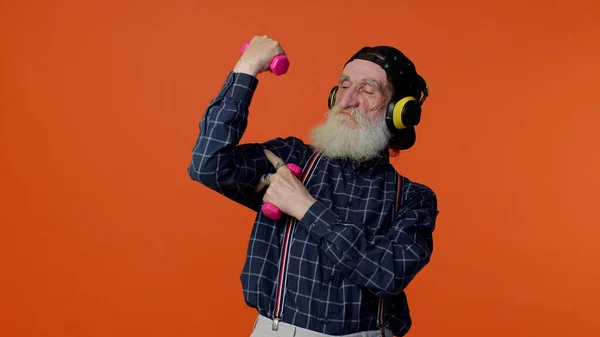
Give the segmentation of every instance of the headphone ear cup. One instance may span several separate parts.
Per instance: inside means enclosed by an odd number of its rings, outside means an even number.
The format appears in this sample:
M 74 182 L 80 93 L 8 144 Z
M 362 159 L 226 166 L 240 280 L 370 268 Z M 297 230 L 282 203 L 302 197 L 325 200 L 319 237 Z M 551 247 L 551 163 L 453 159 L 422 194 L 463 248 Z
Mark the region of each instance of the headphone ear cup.
M 412 97 L 412 100 L 407 101 L 403 109 L 402 118 L 403 121 L 406 126 L 411 127 L 417 126 L 420 122 L 422 109 L 419 102 L 416 98 Z
M 389 102 L 386 114 L 386 122 L 391 132 L 418 125 L 420 121 L 421 113 L 421 107 L 418 101 L 412 95 L 398 100 L 393 99 Z
M 328 100 L 328 108 L 331 109 L 335 104 L 336 98 L 336 94 L 338 90 L 339 87 L 338 86 L 334 86 L 330 92 Z

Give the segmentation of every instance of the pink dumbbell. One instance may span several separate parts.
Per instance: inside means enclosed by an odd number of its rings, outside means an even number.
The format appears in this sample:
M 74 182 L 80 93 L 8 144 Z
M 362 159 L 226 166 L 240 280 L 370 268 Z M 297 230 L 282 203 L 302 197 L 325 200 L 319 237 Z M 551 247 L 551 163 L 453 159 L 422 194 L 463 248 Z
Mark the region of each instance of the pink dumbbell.
M 273 220 L 278 220 L 282 215 L 282 213 L 280 209 L 271 203 L 266 203 L 262 205 L 262 212 L 269 218 Z M 300 167 L 294 164 L 289 163 L 291 164 L 286 164 L 286 165 L 295 176 L 300 179 L 302 175 L 302 171 Z
M 270 67 L 270 71 L 274 74 L 278 76 L 284 74 L 288 71 L 289 65 L 289 61 L 285 55 L 277 55 L 271 60 Z M 248 41 L 244 43 L 242 47 L 241 51 L 242 55 L 248 46 L 250 41 Z

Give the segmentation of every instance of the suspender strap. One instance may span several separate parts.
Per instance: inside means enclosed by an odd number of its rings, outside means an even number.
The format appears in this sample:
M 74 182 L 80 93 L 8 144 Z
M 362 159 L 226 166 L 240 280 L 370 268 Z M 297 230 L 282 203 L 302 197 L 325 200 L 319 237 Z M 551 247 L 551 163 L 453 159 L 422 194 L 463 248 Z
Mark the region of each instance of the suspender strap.
M 291 243 L 295 227 L 298 220 L 290 216 L 288 216 L 283 240 L 279 265 L 279 272 L 278 276 L 274 310 L 273 315 L 273 322 L 272 329 L 276 331 L 278 328 L 278 324 L 283 315 L 286 291 L 285 290 L 287 282 L 287 274 L 291 247 Z M 320 157 L 320 152 L 316 151 L 308 161 L 303 171 L 302 181 L 305 186 L 316 168 Z
M 384 325 L 385 323 L 385 300 L 380 298 L 379 302 L 377 318 L 382 337 L 386 337 L 386 330 Z M 403 177 L 396 172 L 397 187 L 397 191 L 395 203 L 394 212 L 398 212 L 402 204 L 402 193 L 403 181 L 404 181 Z

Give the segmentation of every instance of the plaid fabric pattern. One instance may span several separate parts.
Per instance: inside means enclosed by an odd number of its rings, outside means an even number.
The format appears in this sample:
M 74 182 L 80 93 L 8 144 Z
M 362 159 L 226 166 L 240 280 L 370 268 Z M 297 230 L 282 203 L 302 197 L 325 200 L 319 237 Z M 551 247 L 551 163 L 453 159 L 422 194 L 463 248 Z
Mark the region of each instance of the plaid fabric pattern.
M 433 249 L 432 235 L 438 213 L 436 194 L 428 187 L 399 175 L 383 152 L 379 157 L 363 163 L 322 157 L 316 162 L 314 173 L 305 184 L 317 201 L 295 225 L 290 250 L 282 321 L 325 334 L 338 335 L 378 329 L 377 318 L 379 299 L 385 298 L 385 326 L 391 329 L 396 336 L 403 336 L 410 328 L 412 322 L 404 288 L 430 260 Z M 246 261 L 240 277 L 245 303 L 266 317 L 273 317 L 283 235 L 286 224 L 286 216 L 276 221 L 265 217 L 260 210 L 263 194 L 253 191 L 263 174 L 275 171 L 262 150 L 269 149 L 287 163 L 294 163 L 304 168 L 315 150 L 297 137 L 277 138 L 261 143 L 239 144 L 246 127 L 250 103 L 258 83 L 257 77 L 231 72 L 215 98 L 211 101 L 200 122 L 200 132 L 193 149 L 188 173 L 192 179 L 236 202 L 257 212 L 247 248 Z M 395 198 L 402 198 L 400 210 L 394 212 Z M 397 193 L 397 179 L 403 179 L 401 195 Z

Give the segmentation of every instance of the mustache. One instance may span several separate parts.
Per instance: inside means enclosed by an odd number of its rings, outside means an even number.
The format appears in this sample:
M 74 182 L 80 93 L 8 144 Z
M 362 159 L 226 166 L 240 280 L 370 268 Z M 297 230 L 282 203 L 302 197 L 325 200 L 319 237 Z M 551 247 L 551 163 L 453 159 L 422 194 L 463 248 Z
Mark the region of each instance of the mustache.
M 365 117 L 360 111 L 358 108 L 343 108 L 338 105 L 333 106 L 330 111 L 334 115 L 336 116 L 343 113 L 348 115 L 354 119 L 357 122 L 362 125 L 363 125 L 368 122 L 367 121 Z
M 350 115 L 353 116 L 357 114 L 359 114 L 359 112 L 357 108 L 343 108 L 338 105 L 334 105 L 336 106 L 332 107 L 331 112 L 338 113 L 345 113 Z

